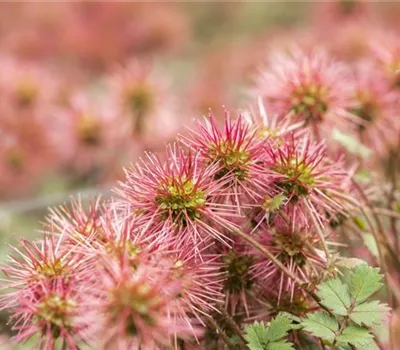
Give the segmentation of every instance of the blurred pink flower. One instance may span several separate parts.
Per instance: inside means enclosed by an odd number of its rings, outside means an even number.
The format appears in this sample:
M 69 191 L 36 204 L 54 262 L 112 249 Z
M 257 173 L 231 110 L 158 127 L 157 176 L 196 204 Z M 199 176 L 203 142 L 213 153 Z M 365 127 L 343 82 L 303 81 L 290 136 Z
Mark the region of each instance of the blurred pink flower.
M 358 118 L 345 110 L 350 106 L 352 89 L 353 89 L 351 75 L 346 66 L 338 62 L 333 61 L 322 51 L 314 51 L 310 53 L 293 50 L 290 55 L 279 53 L 272 57 L 269 68 L 261 73 L 257 87 L 257 94 L 264 99 L 266 108 L 273 114 L 278 114 L 282 117 L 288 116 L 296 122 L 302 121 L 305 127 L 310 128 L 316 138 L 329 137 L 330 133 L 334 127 L 346 130 L 350 130 L 356 126 Z

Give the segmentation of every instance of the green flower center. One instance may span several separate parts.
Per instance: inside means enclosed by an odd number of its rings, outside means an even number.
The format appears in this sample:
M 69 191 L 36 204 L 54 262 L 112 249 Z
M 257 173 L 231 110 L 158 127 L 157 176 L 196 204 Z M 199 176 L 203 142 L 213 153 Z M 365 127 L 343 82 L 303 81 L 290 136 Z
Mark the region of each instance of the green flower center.
M 111 302 L 107 311 L 111 314 L 111 317 L 117 321 L 121 314 L 125 314 L 128 309 L 130 314 L 139 316 L 144 324 L 148 326 L 152 326 L 156 324 L 156 321 L 152 315 L 162 307 L 163 303 L 162 298 L 155 294 L 151 286 L 145 283 L 139 283 L 131 285 L 120 285 L 112 291 Z M 134 317 L 127 317 L 126 330 L 127 334 L 136 335 L 138 332 L 138 328 L 134 321 Z
M 292 109 L 295 114 L 301 114 L 304 116 L 306 124 L 314 122 L 321 122 L 324 114 L 328 109 L 328 105 L 326 101 L 326 90 L 322 87 L 318 86 L 314 84 L 302 86 L 292 94 Z
M 208 158 L 210 159 L 210 163 L 218 163 L 222 166 L 220 170 L 216 173 L 215 178 L 217 180 L 222 178 L 229 173 L 233 173 L 237 180 L 243 180 L 247 177 L 248 171 L 247 169 L 249 164 L 250 158 L 249 152 L 242 148 L 234 145 L 230 142 L 223 142 L 217 146 L 212 144 L 209 149 L 208 154 Z
M 160 209 L 164 210 L 164 220 L 171 216 L 175 224 L 182 226 L 187 226 L 187 217 L 191 220 L 195 220 L 201 217 L 201 208 L 205 206 L 206 202 L 206 198 L 204 192 L 198 189 L 192 181 L 189 180 L 183 183 L 178 183 L 175 181 L 171 181 L 169 185 L 160 187 L 159 192 L 155 199 Z
M 138 258 L 142 250 L 139 246 L 135 245 L 131 240 L 121 241 L 108 242 L 105 246 L 105 249 L 108 254 L 118 259 L 123 256 L 128 257 L 134 271 L 137 267 Z
M 36 266 L 35 270 L 38 274 L 36 276 L 32 276 L 33 280 L 44 278 L 42 279 L 53 279 L 57 277 L 63 277 L 68 278 L 68 271 L 67 266 L 63 263 L 61 259 L 56 259 L 56 260 L 45 263 L 46 264 Z
M 286 179 L 280 181 L 277 185 L 284 190 L 285 195 L 288 197 L 292 196 L 292 199 L 296 199 L 300 196 L 306 196 L 309 192 L 309 188 L 315 183 L 315 179 L 312 173 L 312 169 L 307 166 L 304 162 L 299 162 L 295 159 L 291 159 L 284 163 L 282 163 L 272 169 L 280 174 L 285 175 Z
M 58 338 L 62 329 L 72 329 L 71 316 L 72 312 L 73 313 L 77 306 L 76 302 L 58 294 L 54 293 L 45 298 L 44 300 L 37 305 L 36 310 L 36 320 L 39 324 L 44 321 L 46 324 L 50 322 L 53 337 Z M 47 332 L 46 331 L 46 326 L 44 326 L 43 333 Z

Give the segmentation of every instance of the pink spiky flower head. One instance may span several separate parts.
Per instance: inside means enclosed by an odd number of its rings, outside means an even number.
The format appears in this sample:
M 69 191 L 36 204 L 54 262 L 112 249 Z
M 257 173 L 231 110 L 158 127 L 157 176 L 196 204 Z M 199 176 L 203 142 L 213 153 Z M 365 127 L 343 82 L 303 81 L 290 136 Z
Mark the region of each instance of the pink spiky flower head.
M 321 246 L 320 238 L 310 223 L 306 222 L 298 212 L 298 208 L 291 208 L 274 217 L 273 224 L 268 225 L 262 224 L 258 229 L 256 234 L 261 244 L 266 247 L 275 257 L 279 261 L 294 275 L 301 281 L 308 284 L 317 283 L 316 279 L 325 267 L 326 262 L 326 258 Z M 296 291 L 299 291 L 298 287 L 294 281 L 286 276 L 277 266 L 258 251 L 253 248 L 252 251 L 254 262 L 251 269 L 252 278 L 257 281 L 266 291 L 277 297 L 278 305 L 282 298 L 293 301 Z
M 179 338 L 184 338 L 191 335 L 192 330 L 189 324 L 180 324 L 175 320 L 171 320 L 171 311 L 175 307 L 174 302 L 181 292 L 181 282 L 170 278 L 171 266 L 166 265 L 163 259 L 163 266 L 153 255 L 153 259 L 144 259 L 132 270 L 131 264 L 127 261 L 116 261 L 112 259 L 101 259 L 102 268 L 98 272 L 99 287 L 92 295 L 88 295 L 88 303 L 93 311 L 90 317 L 92 327 L 89 331 L 98 336 L 103 349 L 137 349 L 141 347 L 145 349 L 153 349 L 165 346 L 170 346 Z
M 121 183 L 121 187 L 117 192 L 124 198 L 120 200 L 122 206 L 127 205 L 131 210 L 138 225 L 150 235 L 156 232 L 160 235 L 165 236 L 172 235 L 184 241 L 190 240 L 194 246 L 211 237 L 225 242 L 229 239 L 216 227 L 221 226 L 232 227 L 229 217 L 235 216 L 235 208 L 231 206 L 218 204 L 216 200 L 221 194 L 222 188 L 228 184 L 227 180 L 216 181 L 215 178 L 219 168 L 218 164 L 205 167 L 198 154 L 194 156 L 190 153 L 186 153 L 176 145 L 167 147 L 167 158 L 165 162 L 153 154 L 147 154 L 137 165 L 126 172 L 126 181 Z
M 253 256 L 249 252 L 248 246 L 239 240 L 235 240 L 231 248 L 225 247 L 221 247 L 219 252 L 221 263 L 221 269 L 225 274 L 223 289 L 225 296 L 225 303 L 224 307 L 228 312 L 237 317 L 241 317 L 244 314 L 249 316 L 248 293 L 252 290 L 255 281 L 252 277 L 251 272 L 251 267 L 254 261 Z
M 353 105 L 350 111 L 361 119 L 358 129 L 359 138 L 365 144 L 375 150 L 381 155 L 385 154 L 391 146 L 397 145 L 398 139 L 399 124 L 396 121 L 398 102 L 398 97 L 396 93 L 391 90 L 381 70 L 377 69 L 376 65 L 368 62 L 361 62 L 355 68 L 355 92 L 353 96 Z
M 74 253 L 63 246 L 64 234 L 56 237 L 54 232 L 44 233 L 44 239 L 36 243 L 32 243 L 25 240 L 20 241 L 21 248 L 11 247 L 17 255 L 16 257 L 12 255 L 8 255 L 9 264 L 1 267 L 2 272 L 6 276 L 3 280 L 7 287 L 13 289 L 9 294 L 2 295 L 2 308 L 12 306 L 15 301 L 14 296 L 23 293 L 27 290 L 34 290 L 38 284 L 45 282 L 50 284 L 59 280 L 72 283 L 74 279 L 78 274 L 85 262 L 85 258 Z
M 127 124 L 124 120 L 117 112 L 115 107 L 110 100 L 104 99 L 100 101 L 96 101 L 83 94 L 74 96 L 70 105 L 58 111 L 54 124 L 53 140 L 58 147 L 58 153 L 63 161 L 71 168 L 78 173 L 86 173 L 94 168 L 112 164 L 117 156 L 130 143 L 130 135 L 127 131 Z M 64 142 L 60 144 L 60 135 L 63 135 Z
M 86 206 L 80 196 L 77 198 L 71 198 L 69 203 L 58 207 L 50 208 L 47 218 L 47 225 L 54 228 L 57 233 L 64 235 L 64 244 L 77 244 L 80 242 L 90 241 L 94 236 L 97 239 L 102 239 L 102 230 L 101 217 L 106 210 L 101 200 L 101 195 L 91 200 L 90 198 Z
M 40 334 L 41 349 L 53 350 L 58 339 L 63 339 L 71 349 L 76 349 L 74 337 L 79 333 L 83 326 L 78 322 L 71 319 L 76 310 L 76 302 L 81 294 L 81 274 L 84 269 L 87 258 L 79 254 L 74 253 L 70 248 L 64 245 L 64 234 L 58 235 L 51 231 L 45 233 L 43 239 L 37 243 L 30 243 L 24 240 L 21 243 L 21 248 L 13 248 L 17 256 L 9 256 L 10 264 L 0 267 L 4 275 L 2 290 L 7 290 L 0 298 L 0 308 L 9 310 L 12 314 L 11 319 L 14 329 L 18 331 L 16 341 L 25 341 L 36 333 Z
M 290 138 L 279 148 L 271 147 L 267 150 L 269 157 L 265 165 L 274 173 L 273 177 L 277 196 L 282 196 L 285 203 L 290 203 L 302 207 L 305 216 L 320 217 L 323 222 L 328 212 L 330 217 L 338 214 L 347 215 L 348 209 L 354 205 L 354 200 L 348 195 L 351 188 L 349 174 L 346 170 L 341 159 L 334 161 L 329 158 L 326 153 L 326 145 L 322 142 L 317 143 L 310 141 L 309 134 L 299 138 Z M 263 205 L 267 205 L 271 202 L 271 198 L 266 197 Z
M 128 119 L 133 134 L 138 135 L 144 132 L 149 122 L 154 122 L 154 117 L 162 112 L 161 108 L 165 108 L 166 100 L 166 84 L 153 67 L 149 62 L 135 60 L 131 62 L 124 67 L 120 67 L 113 75 L 110 80 L 110 87 L 121 113 Z
M 268 108 L 272 113 L 276 113 L 283 117 L 288 115 L 295 121 L 302 121 L 303 125 L 310 128 L 318 139 L 329 134 L 333 127 L 344 129 L 351 127 L 358 119 L 345 110 L 350 102 L 352 84 L 351 77 L 343 64 L 333 61 L 322 51 L 313 51 L 309 53 L 294 49 L 291 54 L 279 53 L 272 57 L 269 69 L 261 74 L 258 81 L 257 92 L 264 100 Z
M 42 110 L 47 107 L 51 106 L 55 99 L 57 88 L 55 77 L 49 74 L 49 70 L 44 67 L 16 60 L 11 57 L 0 57 L 1 62 L 0 75 L 0 89 L 2 96 L 2 105 L 7 104 L 13 109 L 19 112 L 21 116 L 29 116 L 35 109 Z
M 400 86 L 400 41 L 397 33 L 384 32 L 382 33 L 377 33 L 371 40 L 370 44 L 372 51 L 376 58 L 381 68 L 389 82 L 395 88 Z
M 175 306 L 172 311 L 174 315 L 173 317 L 178 323 L 182 323 L 205 326 L 204 318 L 209 316 L 213 313 L 218 312 L 218 307 L 221 306 L 224 295 L 222 292 L 223 283 L 225 279 L 225 273 L 221 270 L 222 265 L 218 260 L 220 255 L 207 253 L 207 247 L 202 248 L 200 252 L 190 244 L 186 244 L 168 252 L 164 253 L 162 259 L 165 259 L 165 266 L 171 266 L 171 278 L 174 280 L 180 280 L 182 285 L 182 291 L 175 300 Z M 193 336 L 197 335 L 196 329 L 194 329 Z
M 72 350 L 79 350 L 78 345 L 83 341 L 87 341 L 85 333 L 87 326 L 84 322 L 84 317 L 79 316 L 87 312 L 81 304 L 84 289 L 79 290 L 76 285 L 68 285 L 59 280 L 54 284 L 50 284 L 43 282 L 34 290 L 31 289 L 22 294 L 18 295 L 17 303 L 10 319 L 13 324 L 12 329 L 18 332 L 14 339 L 18 342 L 23 342 L 38 334 L 37 347 L 44 350 L 53 350 L 57 348 L 57 344 L 63 344 Z
M 227 183 L 226 187 L 222 195 L 223 201 L 226 201 L 228 195 L 233 203 L 238 207 L 239 212 L 241 207 L 258 198 L 260 194 L 267 191 L 267 183 L 264 170 L 262 166 L 262 158 L 264 154 L 264 142 L 263 138 L 258 137 L 258 129 L 254 127 L 245 121 L 241 114 L 236 119 L 232 118 L 229 112 L 225 110 L 225 121 L 223 126 L 219 126 L 217 121 L 212 114 L 205 118 L 203 123 L 198 122 L 198 128 L 195 130 L 189 129 L 189 136 L 181 136 L 182 142 L 189 147 L 195 153 L 199 153 L 202 160 L 205 165 L 217 166 L 218 170 L 214 176 L 214 181 L 222 180 Z

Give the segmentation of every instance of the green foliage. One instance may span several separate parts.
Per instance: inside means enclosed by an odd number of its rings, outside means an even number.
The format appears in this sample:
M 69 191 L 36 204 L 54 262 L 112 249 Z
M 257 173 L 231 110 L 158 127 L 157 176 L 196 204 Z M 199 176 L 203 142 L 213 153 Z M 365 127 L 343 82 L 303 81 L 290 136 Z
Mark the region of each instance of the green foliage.
M 355 264 L 354 268 L 350 269 L 350 275 L 346 279 L 335 278 L 322 283 L 318 287 L 317 295 L 321 298 L 321 304 L 331 312 L 319 311 L 309 314 L 301 323 L 303 330 L 320 339 L 326 344 L 336 346 L 340 349 L 347 349 L 349 345 L 359 348 L 370 347 L 373 341 L 373 337 L 368 328 L 379 324 L 389 309 L 386 304 L 381 304 L 378 300 L 369 301 L 368 299 L 379 290 L 382 286 L 381 280 L 383 276 L 379 273 L 379 269 L 370 267 L 365 264 Z
M 363 346 L 369 343 L 369 341 L 374 337 L 369 333 L 368 329 L 362 327 L 356 326 L 349 326 L 343 330 L 342 334 L 337 337 L 337 341 L 340 343 L 349 344 L 359 347 Z
M 292 328 L 292 320 L 284 315 L 279 315 L 267 325 L 262 322 L 256 322 L 252 325 L 247 327 L 245 331 L 245 338 L 248 344 L 247 345 L 250 350 L 289 350 L 294 349 L 292 344 L 286 340 L 288 333 Z
M 372 153 L 371 149 L 370 149 L 361 143 L 357 139 L 357 138 L 347 133 L 344 133 L 335 128 L 332 133 L 332 138 L 343 146 L 346 150 L 352 154 L 359 156 L 360 156 L 365 159 L 369 157 Z
M 346 315 L 351 303 L 351 299 L 348 286 L 343 283 L 340 279 L 336 278 L 337 279 L 332 279 L 320 285 L 319 286 L 317 295 L 321 298 L 321 301 L 324 306 L 331 310 L 336 314 L 341 315 Z
M 370 268 L 367 264 L 362 264 L 355 269 L 351 276 L 350 283 L 350 292 L 352 297 L 355 301 L 357 303 L 364 301 L 382 287 L 382 283 L 380 283 L 382 277 L 379 273 L 379 268 Z
M 374 301 L 362 303 L 363 304 L 356 305 L 350 314 L 350 319 L 354 322 L 359 325 L 363 325 L 368 326 L 378 325 L 381 323 L 382 315 L 386 314 L 389 310 L 385 304 L 380 304 L 379 301 L 374 300 Z
M 305 331 L 309 332 L 313 335 L 320 338 L 333 342 L 336 336 L 336 333 L 339 329 L 339 325 L 335 317 L 324 311 L 320 311 L 314 313 L 308 314 L 307 318 L 302 322 Z

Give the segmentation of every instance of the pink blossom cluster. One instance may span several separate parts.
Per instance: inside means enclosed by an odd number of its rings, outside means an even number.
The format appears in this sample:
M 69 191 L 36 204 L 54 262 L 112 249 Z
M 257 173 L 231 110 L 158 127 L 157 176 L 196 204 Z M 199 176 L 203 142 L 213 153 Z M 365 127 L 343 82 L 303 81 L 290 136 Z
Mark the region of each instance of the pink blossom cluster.
M 86 201 L 78 197 L 61 206 L 50 208 L 40 230 L 42 238 L 35 241 L 22 239 L 19 245 L 13 246 L 5 264 L 1 265 L 0 310 L 8 312 L 15 343 L 34 339 L 35 348 L 47 350 L 60 348 L 77 350 L 87 345 L 95 349 L 223 349 L 245 325 L 257 320 L 267 321 L 282 311 L 303 316 L 319 307 L 314 296 L 319 283 L 338 272 L 338 252 L 364 236 L 367 230 L 361 217 L 367 221 L 371 230 L 385 245 L 385 253 L 370 260 L 396 255 L 395 224 L 390 230 L 379 221 L 379 211 L 389 202 L 385 213 L 395 217 L 391 210 L 398 194 L 393 187 L 391 199 L 382 183 L 387 179 L 386 168 L 400 146 L 399 88 L 400 42 L 394 28 L 364 35 L 362 53 L 352 52 L 350 43 L 337 42 L 338 29 L 328 44 L 316 36 L 308 35 L 296 45 L 277 45 L 267 55 L 263 52 L 264 64 L 244 56 L 238 64 L 220 69 L 219 57 L 206 63 L 222 76 L 233 69 L 232 84 L 240 80 L 248 97 L 244 104 L 234 104 L 233 112 L 220 105 L 219 98 L 225 98 L 226 86 L 220 78 L 210 91 L 202 78 L 182 95 L 182 108 L 171 96 L 169 81 L 146 59 L 131 59 L 94 79 L 86 76 L 73 76 L 2 56 L 0 68 L 0 196 L 12 195 L 7 191 L 19 184 L 22 193 L 47 172 L 73 172 L 80 181 L 92 177 L 102 181 L 120 177 L 109 198 L 96 197 Z M 87 3 L 48 8 L 50 12 L 64 8 L 72 29 L 62 38 L 95 66 L 133 49 L 139 58 L 141 50 L 177 45 L 174 34 L 165 32 L 164 23 L 171 32 L 179 24 L 177 12 L 172 11 L 170 20 L 158 6 L 153 18 L 147 12 L 151 9 L 138 4 L 126 4 L 116 7 L 105 4 L 97 5 L 98 14 L 88 22 L 71 14 L 69 6 L 93 6 Z M 366 4 L 353 12 L 350 23 L 339 6 L 328 20 L 350 26 L 362 23 L 368 10 Z M 128 33 L 106 51 L 91 35 L 117 36 L 105 30 L 109 24 L 112 30 L 124 28 Z M 131 31 L 128 11 L 147 18 Z M 192 122 L 189 110 L 202 110 L 206 105 L 210 112 Z M 377 228 L 369 222 L 366 211 L 377 218 Z M 140 153 L 138 160 L 120 171 L 121 164 L 130 162 Z M 368 168 L 368 180 L 363 182 L 360 177 Z M 254 80 L 244 82 L 249 70 Z M 34 56 L 46 50 L 34 47 Z M 187 102 L 184 95 L 196 95 Z M 56 23 L 49 23 L 50 27 L 60 29 Z
M 278 118 L 267 118 L 261 104 L 258 113 L 244 112 L 235 118 L 227 111 L 222 126 L 211 114 L 167 147 L 164 154 L 147 153 L 134 165 L 126 170 L 126 178 L 115 189 L 116 197 L 106 201 L 96 199 L 85 209 L 80 200 L 73 200 L 70 205 L 51 209 L 43 228 L 43 239 L 33 243 L 23 240 L 9 257 L 9 264 L 2 267 L 5 287 L 13 289 L 1 297 L 1 307 L 10 310 L 17 341 L 23 341 L 39 334 L 38 347 L 53 350 L 56 343 L 62 341 L 71 349 L 77 349 L 81 342 L 105 349 L 125 349 L 177 347 L 184 343 L 200 346 L 212 341 L 209 324 L 211 317 L 247 318 L 263 316 L 259 306 L 269 300 L 275 300 L 275 307 L 284 310 L 289 307 L 313 308 L 313 302 L 299 287 L 298 283 L 314 286 L 331 263 L 332 246 L 338 220 L 345 221 L 357 205 L 350 181 L 351 176 L 342 160 L 329 158 L 325 142 L 316 140 L 306 129 Z M 260 245 L 272 253 L 272 260 L 256 246 Z

